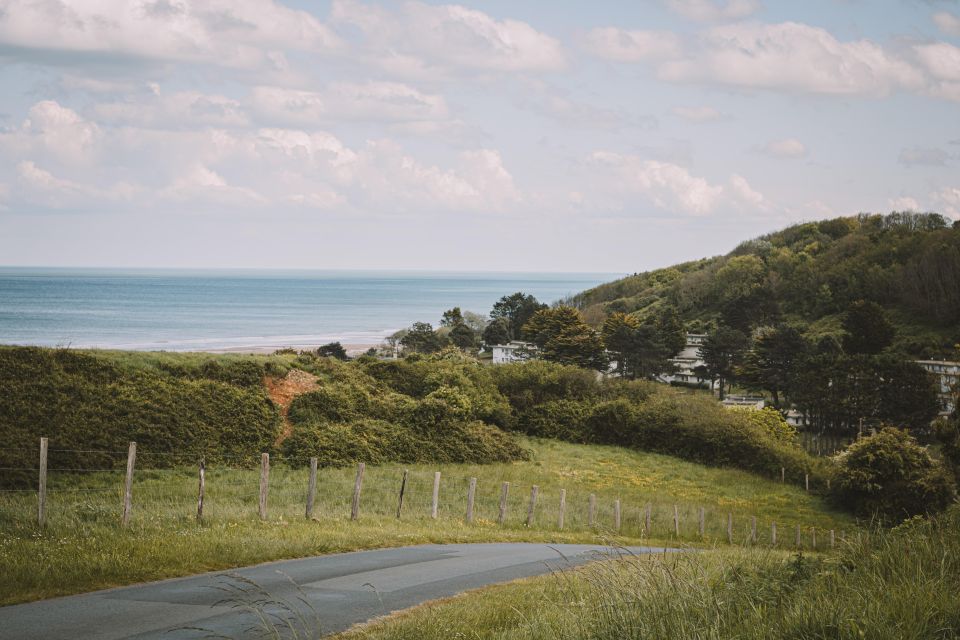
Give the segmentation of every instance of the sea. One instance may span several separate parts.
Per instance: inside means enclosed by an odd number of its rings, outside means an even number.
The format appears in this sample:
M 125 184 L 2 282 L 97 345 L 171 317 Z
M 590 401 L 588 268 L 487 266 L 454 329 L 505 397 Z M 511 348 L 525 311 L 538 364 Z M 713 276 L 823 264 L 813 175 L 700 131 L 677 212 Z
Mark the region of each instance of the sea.
M 437 325 L 444 310 L 456 307 L 486 315 L 498 298 L 521 290 L 548 304 L 624 274 L 386 271 L 108 269 L 0 267 L 0 344 L 139 350 L 193 351 L 263 351 L 284 347 L 305 348 L 336 341 L 349 345 L 375 345 L 394 332 L 419 320 Z

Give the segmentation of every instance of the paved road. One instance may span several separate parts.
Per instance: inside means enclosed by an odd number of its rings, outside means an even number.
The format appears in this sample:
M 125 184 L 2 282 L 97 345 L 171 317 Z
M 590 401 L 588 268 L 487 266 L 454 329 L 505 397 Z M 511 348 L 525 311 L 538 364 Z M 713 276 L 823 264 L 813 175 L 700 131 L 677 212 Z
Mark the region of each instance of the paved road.
M 449 596 L 468 589 L 558 570 L 610 555 L 611 549 L 592 545 L 500 543 L 492 544 L 428 545 L 340 554 L 269 563 L 232 571 L 206 574 L 0 608 L 0 639 L 71 639 L 111 640 L 125 638 L 177 640 L 211 637 L 253 638 L 262 636 L 264 627 L 252 607 L 268 614 L 277 628 L 290 623 L 300 639 L 340 631 L 356 623 L 437 598 Z M 663 552 L 658 548 L 632 547 L 630 553 Z M 282 637 L 295 635 L 288 630 Z

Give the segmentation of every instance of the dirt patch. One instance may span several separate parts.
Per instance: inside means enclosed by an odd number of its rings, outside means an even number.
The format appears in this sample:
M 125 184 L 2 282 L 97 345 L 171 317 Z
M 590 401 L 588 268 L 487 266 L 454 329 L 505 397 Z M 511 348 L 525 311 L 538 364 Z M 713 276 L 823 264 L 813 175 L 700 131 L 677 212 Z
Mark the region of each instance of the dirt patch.
M 282 378 L 276 378 L 268 377 L 264 379 L 264 384 L 271 400 L 279 406 L 283 422 L 283 429 L 276 443 L 278 445 L 292 433 L 292 425 L 288 418 L 288 413 L 291 402 L 297 396 L 316 389 L 318 385 L 318 377 L 307 372 L 297 369 L 292 369 Z

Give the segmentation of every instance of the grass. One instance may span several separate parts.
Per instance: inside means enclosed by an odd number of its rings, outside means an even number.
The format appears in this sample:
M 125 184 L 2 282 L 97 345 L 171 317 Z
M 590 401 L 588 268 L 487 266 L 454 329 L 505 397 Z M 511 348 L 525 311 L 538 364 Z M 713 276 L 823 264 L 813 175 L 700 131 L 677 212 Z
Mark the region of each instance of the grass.
M 430 638 L 458 638 L 516 640 L 726 639 L 753 640 L 784 638 L 868 638 L 880 640 L 944 639 L 960 637 L 960 506 L 934 522 L 915 521 L 899 530 L 847 543 L 835 554 L 813 556 L 772 550 L 730 548 L 697 553 L 633 557 L 589 565 L 577 570 L 490 587 L 439 602 L 430 603 L 337 636 L 338 640 L 398 640 Z
M 402 519 L 395 518 L 402 467 L 393 464 L 366 469 L 359 521 L 348 519 L 355 469 L 322 469 L 319 475 L 314 521 L 303 518 L 307 470 L 276 464 L 271 468 L 268 520 L 257 518 L 258 470 L 239 466 L 256 460 L 233 460 L 237 467 L 207 466 L 204 521 L 196 523 L 196 467 L 137 471 L 133 491 L 134 512 L 128 529 L 118 527 L 122 497 L 122 471 L 108 471 L 80 474 L 51 470 L 47 527 L 36 527 L 36 494 L 28 492 L 0 492 L 0 604 L 9 604 L 138 582 L 248 565 L 271 560 L 369 548 L 426 543 L 504 541 L 594 542 L 610 540 L 626 545 L 649 541 L 709 546 L 726 541 L 726 514 L 733 513 L 735 542 L 746 542 L 751 515 L 758 518 L 758 544 L 768 544 L 770 522 L 778 522 L 781 546 L 793 546 L 793 525 L 803 524 L 804 545 L 810 545 L 810 527 L 818 528 L 823 546 L 827 529 L 851 531 L 856 524 L 847 516 L 830 510 L 820 498 L 795 487 L 736 470 L 709 468 L 665 456 L 612 447 L 572 445 L 548 440 L 523 440 L 533 452 L 533 461 L 485 465 L 411 465 Z M 464 523 L 466 489 L 469 477 L 478 477 L 474 524 Z M 442 471 L 439 519 L 429 518 L 433 472 Z M 510 482 L 508 519 L 502 528 L 496 522 L 501 482 Z M 540 489 L 533 528 L 525 525 L 530 489 L 535 483 Z M 557 529 L 559 489 L 567 490 L 567 510 L 564 530 Z M 597 494 L 597 526 L 587 526 L 588 494 Z M 622 529 L 614 533 L 612 509 L 616 498 L 622 503 Z M 696 510 L 702 506 L 707 516 L 705 537 L 698 536 Z M 644 532 L 641 511 L 651 504 L 652 530 Z M 679 505 L 681 536 L 673 536 L 673 504 Z M 147 451 L 138 453 L 138 459 L 149 460 Z

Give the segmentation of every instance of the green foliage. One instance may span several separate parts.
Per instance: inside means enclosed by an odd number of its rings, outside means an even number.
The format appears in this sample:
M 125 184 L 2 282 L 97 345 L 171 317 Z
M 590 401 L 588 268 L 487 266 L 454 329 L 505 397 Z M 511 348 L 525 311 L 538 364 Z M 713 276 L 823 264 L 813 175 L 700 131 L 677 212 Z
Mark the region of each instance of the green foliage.
M 748 421 L 762 429 L 776 440 L 782 443 L 789 444 L 794 443 L 797 437 L 797 430 L 787 422 L 781 413 L 777 410 L 771 407 L 766 407 L 760 410 L 748 409 L 731 409 L 734 411 L 739 411 L 743 413 Z
M 780 393 L 791 391 L 794 387 L 794 379 L 800 362 L 806 353 L 808 346 L 799 331 L 790 326 L 781 326 L 760 332 L 754 341 L 752 349 L 745 355 L 743 363 L 737 371 L 737 377 L 741 382 L 750 387 L 770 392 L 775 406 L 780 406 Z
M 347 360 L 349 359 L 346 351 L 340 342 L 333 342 L 320 346 L 317 350 L 317 355 L 321 357 L 332 357 L 341 360 Z
M 896 522 L 915 515 L 933 513 L 943 510 L 955 497 L 955 485 L 942 466 L 905 431 L 892 428 L 884 428 L 875 435 L 861 439 L 839 455 L 832 496 L 840 504 L 864 516 L 876 517 L 885 522 Z
M 875 303 L 861 300 L 853 303 L 848 309 L 843 322 L 844 335 L 843 340 L 844 351 L 849 354 L 878 354 L 892 344 L 896 331 L 892 324 L 886 318 L 882 307 Z
M 521 292 L 517 292 L 503 297 L 494 304 L 490 313 L 491 321 L 505 320 L 509 335 L 509 339 L 519 339 L 528 320 L 537 312 L 548 307 L 538 301 L 534 296 Z M 491 343 L 487 344 L 504 344 L 502 343 Z
M 744 357 L 749 345 L 749 338 L 739 330 L 722 326 L 710 332 L 704 340 L 698 352 L 700 357 L 704 362 L 705 377 L 719 380 L 720 400 L 724 398 L 726 385 L 735 375 Z
M 136 441 L 142 450 L 157 454 L 192 453 L 215 461 L 231 455 L 246 455 L 270 449 L 279 432 L 280 415 L 265 394 L 262 381 L 267 369 L 264 359 L 222 359 L 212 356 L 160 357 L 144 356 L 137 366 L 124 354 L 13 347 L 1 347 L 0 352 L 0 421 L 7 445 L 0 453 L 0 466 L 24 467 L 21 450 L 35 451 L 40 435 L 51 439 L 50 468 L 114 467 L 122 462 L 122 456 L 89 452 L 93 450 L 123 452 L 129 441 Z M 169 460 L 161 454 L 141 460 L 147 466 L 168 466 Z M 18 484 L 35 479 L 5 473 L 4 484 Z
M 442 349 L 445 345 L 445 339 L 435 332 L 431 324 L 423 322 L 415 322 L 403 337 L 399 339 L 399 342 L 405 349 L 415 353 L 434 353 Z
M 505 318 L 499 318 L 490 322 L 485 328 L 482 334 L 483 342 L 488 346 L 506 344 L 510 342 L 511 338 L 509 321 Z
M 655 318 L 664 307 L 674 307 L 687 327 L 721 320 L 725 325 L 745 331 L 754 327 L 787 322 L 800 328 L 817 325 L 823 319 L 842 316 L 858 300 L 879 305 L 898 332 L 893 347 L 916 357 L 949 356 L 960 333 L 960 225 L 948 228 L 938 214 L 915 214 L 899 212 L 886 216 L 867 215 L 799 224 L 742 244 L 728 255 L 680 264 L 627 277 L 578 294 L 567 301 L 591 318 L 598 309 L 602 317 L 615 311 L 636 315 L 641 321 Z
M 571 307 L 560 306 L 538 310 L 525 324 L 523 330 L 524 338 L 538 345 L 538 357 L 550 361 L 604 371 L 608 365 L 603 343 L 598 334 L 583 319 L 579 311 Z

